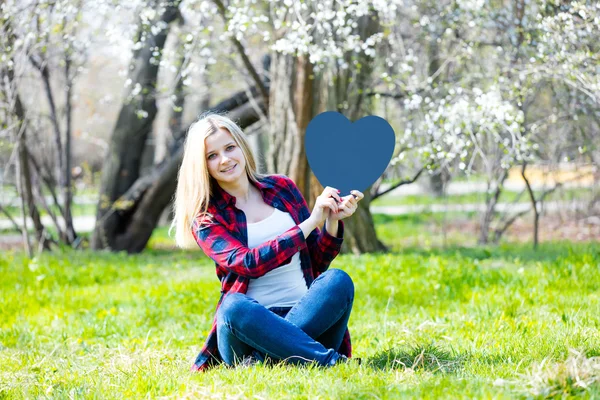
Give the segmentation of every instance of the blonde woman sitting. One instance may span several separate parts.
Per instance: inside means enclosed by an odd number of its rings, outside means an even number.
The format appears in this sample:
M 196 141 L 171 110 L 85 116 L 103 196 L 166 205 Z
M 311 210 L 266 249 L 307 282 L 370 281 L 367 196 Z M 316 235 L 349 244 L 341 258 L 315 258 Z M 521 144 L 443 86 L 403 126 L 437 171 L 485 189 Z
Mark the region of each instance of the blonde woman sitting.
M 344 227 L 342 219 L 352 216 L 364 194 L 358 191 L 342 198 L 336 188 L 328 187 L 317 198 L 312 213 L 294 181 L 283 175 L 263 175 L 257 173 L 255 158 L 241 129 L 227 117 L 213 114 L 203 117 L 191 126 L 185 144 L 183 160 L 179 172 L 174 206 L 176 241 L 181 248 L 198 246 L 216 263 L 216 272 L 221 284 L 221 293 L 211 330 L 193 366 L 192 370 L 204 370 L 223 361 L 230 366 L 270 360 L 295 364 L 313 363 L 330 367 L 351 357 L 351 343 L 347 326 L 353 304 L 354 286 L 349 274 L 339 269 L 327 269 L 339 252 L 343 241 Z

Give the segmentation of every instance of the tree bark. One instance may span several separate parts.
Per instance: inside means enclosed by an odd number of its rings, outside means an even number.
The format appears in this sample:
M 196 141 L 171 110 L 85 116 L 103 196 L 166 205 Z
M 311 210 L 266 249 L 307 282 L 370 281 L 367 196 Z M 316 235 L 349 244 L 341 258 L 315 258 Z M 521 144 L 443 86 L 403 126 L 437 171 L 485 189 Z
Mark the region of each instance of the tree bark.
M 20 195 L 20 210 L 21 212 L 22 226 L 21 230 L 24 249 L 28 255 L 29 259 L 33 257 L 33 254 L 27 226 L 27 209 L 26 205 L 25 196 L 26 191 L 25 189 L 24 177 L 21 165 L 21 149 L 19 149 L 19 159 L 16 166 L 17 180 L 17 189 Z
M 539 237 L 539 212 L 537 206 L 538 202 L 536 200 L 535 195 L 532 188 L 530 183 L 525 174 L 527 165 L 527 163 L 523 163 L 522 169 L 521 171 L 521 175 L 526 185 L 527 190 L 531 203 L 534 216 L 534 225 L 533 240 L 534 244 L 533 245 L 534 249 L 537 249 L 538 245 Z
M 313 83 L 310 77 L 313 70 L 312 66 L 306 57 L 296 57 L 275 52 L 272 56 L 269 114 L 270 129 L 268 133 L 269 148 L 267 154 L 267 170 L 271 173 L 285 174 L 295 182 L 305 196 L 308 196 L 307 190 L 310 177 L 304 146 L 304 140 L 306 128 L 312 117 Z
M 490 242 L 489 233 L 491 226 L 492 219 L 494 215 L 496 205 L 503 188 L 503 184 L 507 177 L 508 171 L 504 170 L 499 180 L 496 188 L 493 194 L 494 195 L 486 194 L 486 210 L 481 218 L 480 231 L 480 235 L 478 241 L 479 244 L 486 244 Z
M 72 140 L 72 90 L 73 82 L 70 74 L 71 64 L 70 56 L 66 53 L 65 58 L 65 75 L 66 117 L 65 138 L 63 182 L 63 191 L 64 211 L 63 216 L 65 223 L 65 232 L 67 236 L 67 243 L 71 244 L 75 241 L 76 233 L 74 229 L 71 209 L 72 201 L 72 184 L 71 180 L 72 156 L 72 148 L 71 144 Z
M 56 167 L 56 175 L 59 186 L 65 185 L 62 178 L 63 168 L 63 148 L 60 127 L 58 121 L 58 116 L 50 81 L 50 72 L 46 61 L 38 59 L 32 55 L 29 58 L 30 61 L 39 72 L 44 85 L 45 92 L 48 102 L 50 110 L 50 117 L 53 129 L 56 149 Z
M 143 153 L 157 113 L 157 109 L 154 89 L 157 82 L 159 62 L 169 30 L 168 25 L 179 17 L 178 2 L 173 2 L 164 11 L 160 17 L 160 21 L 167 24 L 166 28 L 155 34 L 145 28 L 140 28 L 138 35 L 138 41 L 145 36 L 142 47 L 134 52 L 129 78 L 133 82 L 131 86 L 141 85 L 141 91 L 130 101 L 125 101 L 121 110 L 112 135 L 107 155 L 103 164 L 103 171 L 100 190 L 100 196 L 97 209 L 96 223 L 91 242 L 91 247 L 95 249 L 120 247 L 113 239 L 124 233 L 118 230 L 121 225 L 114 210 L 116 207 L 127 208 L 128 204 L 115 204 L 116 200 L 128 191 L 139 178 Z M 137 114 L 141 111 L 147 114 L 142 118 Z M 158 52 L 158 56 L 153 55 Z
M 18 171 L 19 189 L 22 200 L 22 208 L 25 213 L 25 205 L 32 221 L 37 241 L 44 250 L 50 250 L 50 243 L 46 235 L 46 230 L 41 220 L 40 214 L 34 200 L 32 187 L 31 172 L 29 162 L 30 155 L 27 148 L 26 137 L 27 133 L 26 120 L 26 112 L 19 95 L 17 86 L 14 82 L 14 71 L 10 69 L 7 73 L 8 85 L 15 84 L 12 89 L 14 98 L 14 115 L 18 121 L 18 131 L 15 138 L 18 148 Z M 27 241 L 29 241 L 27 230 L 27 226 L 24 224 L 23 228 Z M 31 246 L 27 244 L 28 249 Z
M 354 215 L 349 219 L 345 220 L 345 237 L 342 249 L 342 253 L 351 253 L 358 255 L 366 253 L 388 252 L 387 246 L 378 239 L 372 215 L 369 208 L 363 204 L 370 204 L 372 200 L 371 191 L 367 190 L 364 193 L 364 197 L 361 201 Z
M 46 229 L 41 221 L 41 217 L 35 202 L 33 195 L 31 177 L 31 171 L 29 165 L 29 154 L 26 143 L 26 127 L 22 126 L 17 140 L 18 150 L 19 178 L 21 183 L 20 187 L 23 204 L 27 206 L 30 218 L 32 219 L 37 241 L 44 250 L 50 250 L 49 242 L 46 237 Z M 20 99 L 17 96 L 17 108 L 21 107 Z M 25 235 L 27 235 L 27 229 L 24 224 Z M 21 126 L 26 122 L 21 119 Z

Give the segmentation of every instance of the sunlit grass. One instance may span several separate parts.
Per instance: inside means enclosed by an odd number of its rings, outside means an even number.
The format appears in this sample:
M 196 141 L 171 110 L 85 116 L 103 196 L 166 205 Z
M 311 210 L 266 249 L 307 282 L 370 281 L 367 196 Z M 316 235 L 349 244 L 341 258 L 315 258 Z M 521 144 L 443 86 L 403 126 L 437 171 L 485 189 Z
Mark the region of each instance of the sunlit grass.
M 260 365 L 245 369 L 218 368 L 198 375 L 188 371 L 210 327 L 220 288 L 212 262 L 199 251 L 184 252 L 160 249 L 169 245 L 165 228 L 156 232 L 152 240 L 153 249 L 139 255 L 68 251 L 42 255 L 31 262 L 19 253 L 0 254 L 0 398 L 47 397 L 70 398 L 230 398 L 263 397 L 334 398 L 459 397 L 478 398 L 573 394 L 600 397 L 599 374 L 594 357 L 600 355 L 600 244 L 543 243 L 536 253 L 529 244 L 482 248 L 420 246 L 406 243 L 427 221 L 427 217 L 399 218 L 376 216 L 378 235 L 397 252 L 379 255 L 338 255 L 331 267 L 347 270 L 355 282 L 356 297 L 350 323 L 354 355 L 363 359 L 362 365 L 346 364 L 329 369 Z M 584 388 L 573 383 L 578 370 L 588 385 Z M 581 357 L 573 360 L 573 348 Z

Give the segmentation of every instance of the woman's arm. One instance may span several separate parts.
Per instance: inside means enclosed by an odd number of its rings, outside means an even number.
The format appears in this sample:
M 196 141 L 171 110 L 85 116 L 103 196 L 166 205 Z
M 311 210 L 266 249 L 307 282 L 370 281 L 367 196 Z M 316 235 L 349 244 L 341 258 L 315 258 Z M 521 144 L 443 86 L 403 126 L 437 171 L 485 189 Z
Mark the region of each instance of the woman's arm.
M 337 236 L 338 228 L 338 220 L 330 220 L 329 217 L 326 221 L 325 226 L 328 234 L 332 236 Z
M 271 240 L 251 249 L 235 238 L 227 228 L 213 218 L 205 217 L 202 223 L 195 221 L 192 231 L 194 238 L 204 253 L 222 267 L 238 275 L 255 279 L 278 267 L 307 245 L 307 239 L 316 226 L 314 219 L 308 219 L 290 229 Z
M 343 240 L 344 225 L 343 221 L 337 221 L 337 224 L 326 221 L 325 224 L 325 229 L 315 228 L 306 239 L 308 249 L 310 254 L 312 266 L 315 270 L 322 273 L 327 270 L 330 264 L 340 251 Z M 304 221 L 310 219 L 311 215 L 308 205 L 297 186 L 291 179 L 286 177 L 289 189 L 293 195 L 294 202 L 299 208 L 300 221 Z M 332 226 L 326 226 L 330 223 Z
M 313 218 L 309 218 L 304 221 L 298 225 L 301 228 L 305 238 L 306 240 L 312 232 L 316 229 L 317 229 L 317 222 L 314 221 Z

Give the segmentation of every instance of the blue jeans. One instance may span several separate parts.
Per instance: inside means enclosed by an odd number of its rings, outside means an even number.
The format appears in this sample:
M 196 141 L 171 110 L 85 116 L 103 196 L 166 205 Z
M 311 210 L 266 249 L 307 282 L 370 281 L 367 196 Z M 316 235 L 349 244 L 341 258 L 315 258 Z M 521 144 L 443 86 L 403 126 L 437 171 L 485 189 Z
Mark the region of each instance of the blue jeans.
M 330 366 L 335 364 L 340 355 L 337 351 L 341 345 L 347 326 L 353 303 L 354 293 L 354 284 L 347 273 L 338 269 L 329 269 L 314 280 L 307 292 L 293 307 L 272 307 L 268 309 L 249 296 L 241 293 L 230 293 L 225 296 L 217 312 L 217 335 L 219 352 L 224 362 L 230 366 L 234 366 L 246 356 L 251 355 L 263 361 L 267 355 L 276 362 L 283 361 L 292 364 L 301 364 L 314 362 L 322 366 Z

